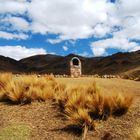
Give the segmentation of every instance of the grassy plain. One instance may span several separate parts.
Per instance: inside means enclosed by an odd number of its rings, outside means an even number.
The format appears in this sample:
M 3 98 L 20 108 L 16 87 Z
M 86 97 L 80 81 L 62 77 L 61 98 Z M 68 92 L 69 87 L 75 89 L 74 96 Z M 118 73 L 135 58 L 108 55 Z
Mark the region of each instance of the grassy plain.
M 18 124 L 17 134 L 21 128 L 21 136 L 23 140 L 25 139 L 38 140 L 38 139 L 43 140 L 47 139 L 50 140 L 80 140 L 83 136 L 83 130 L 79 129 L 79 126 L 84 128 L 87 126 L 89 131 L 86 135 L 86 139 L 89 140 L 95 139 L 100 140 L 107 140 L 111 139 L 116 140 L 125 140 L 137 139 L 139 134 L 140 119 L 140 82 L 130 80 L 116 79 L 105 79 L 89 77 L 73 78 L 55 78 L 55 84 L 52 82 L 45 82 L 54 79 L 48 78 L 42 79 L 38 76 L 39 81 L 34 79 L 27 80 L 28 78 L 23 79 L 22 77 L 21 83 L 16 85 L 12 82 L 8 88 L 12 91 L 7 94 L 13 102 L 16 102 L 16 104 L 12 104 L 6 101 L 5 99 L 4 103 L 1 99 L 0 106 L 0 140 L 14 140 L 16 136 L 12 131 L 15 127 L 15 124 Z M 23 86 L 28 92 L 26 90 L 28 96 L 17 96 L 17 94 L 23 95 L 20 90 L 16 90 L 16 86 L 22 87 L 23 81 L 27 83 L 27 86 L 30 82 L 34 83 L 30 85 L 31 89 Z M 115 108 L 121 108 L 122 106 L 129 109 L 125 114 L 119 117 L 116 115 L 112 115 Z M 91 115 L 87 115 L 87 111 L 89 114 L 89 109 L 92 113 L 99 110 L 96 116 L 97 118 L 91 119 Z M 106 105 L 109 110 L 107 121 L 102 118 L 106 114 L 104 112 Z M 98 92 L 93 96 L 95 100 L 89 98 L 91 92 Z M 101 98 L 105 96 L 97 96 L 99 91 L 101 95 L 107 95 L 107 98 Z M 24 104 L 25 99 L 31 103 L 29 104 Z M 42 90 L 47 91 L 47 95 L 43 94 Z M 134 97 L 133 101 L 131 106 L 131 98 L 126 97 Z M 44 84 L 48 85 L 48 88 L 44 87 Z M 57 91 L 53 96 L 54 90 Z M 14 92 L 18 93 L 13 95 L 13 91 Z M 92 110 L 95 105 L 96 109 Z M 85 94 L 88 90 L 89 94 Z M 11 84 L 14 85 L 11 89 Z M 6 137 L 2 134 L 4 132 Z M 35 91 L 33 89 L 37 87 Z M 70 124 L 76 124 L 75 126 Z M 65 90 L 68 92 L 63 92 Z M 112 96 L 114 97 L 112 101 Z M 24 100 L 19 99 L 23 98 Z M 111 105 L 107 103 L 111 103 Z

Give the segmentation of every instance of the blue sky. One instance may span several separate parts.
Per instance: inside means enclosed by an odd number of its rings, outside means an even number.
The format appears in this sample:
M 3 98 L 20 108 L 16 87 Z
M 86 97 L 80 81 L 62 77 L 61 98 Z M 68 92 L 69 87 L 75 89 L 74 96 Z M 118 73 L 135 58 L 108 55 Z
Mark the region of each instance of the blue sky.
M 63 0 L 4 0 L 0 0 L 0 55 L 2 55 L 13 58 L 18 60 L 27 57 L 34 55 L 41 54 L 46 54 L 67 55 L 72 53 L 88 57 L 100 56 L 104 56 L 113 54 L 120 51 L 125 52 L 129 52 L 133 51 L 140 50 L 140 11 L 139 9 L 140 1 L 138 0 L 74 0 L 69 1 Z

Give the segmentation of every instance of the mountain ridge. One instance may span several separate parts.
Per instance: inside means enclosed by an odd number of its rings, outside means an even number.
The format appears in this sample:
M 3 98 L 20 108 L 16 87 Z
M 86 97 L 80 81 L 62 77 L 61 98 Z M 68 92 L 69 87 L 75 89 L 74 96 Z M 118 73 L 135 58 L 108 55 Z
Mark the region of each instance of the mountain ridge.
M 57 74 L 65 74 L 69 75 L 70 74 L 69 67 L 69 63 L 72 58 L 76 56 L 77 57 L 81 60 L 82 64 L 82 73 L 85 75 L 99 74 L 100 75 L 109 74 L 113 74 L 117 75 L 120 74 L 125 73 L 128 71 L 133 71 L 133 69 L 139 71 L 140 63 L 140 49 L 139 51 L 122 53 L 122 52 L 117 53 L 109 56 L 101 57 L 85 57 L 73 54 L 70 54 L 66 56 L 52 55 L 54 54 L 38 55 L 32 56 L 19 60 L 15 60 L 11 58 L 0 55 L 0 72 L 4 72 L 21 73 L 25 73 L 50 74 L 50 73 Z M 135 72 L 139 74 L 136 75 L 140 74 L 139 72 Z

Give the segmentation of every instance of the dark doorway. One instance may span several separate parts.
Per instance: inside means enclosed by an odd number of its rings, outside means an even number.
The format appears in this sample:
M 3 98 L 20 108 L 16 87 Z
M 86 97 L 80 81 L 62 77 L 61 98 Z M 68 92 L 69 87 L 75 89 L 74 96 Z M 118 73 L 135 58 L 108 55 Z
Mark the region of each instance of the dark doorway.
M 79 60 L 75 58 L 76 59 L 73 59 L 72 63 L 73 61 L 73 65 L 78 66 L 79 64 Z

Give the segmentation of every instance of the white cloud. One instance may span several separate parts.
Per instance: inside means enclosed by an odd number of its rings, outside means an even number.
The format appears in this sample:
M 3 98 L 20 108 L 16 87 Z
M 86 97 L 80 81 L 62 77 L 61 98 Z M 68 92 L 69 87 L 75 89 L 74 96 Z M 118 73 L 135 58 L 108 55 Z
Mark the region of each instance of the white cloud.
M 63 50 L 66 51 L 68 50 L 68 47 L 67 46 L 63 46 Z
M 105 25 L 107 24 L 110 28 L 112 28 L 109 32 L 113 36 L 111 39 L 107 39 L 101 40 L 91 43 L 91 50 L 92 50 L 94 55 L 97 56 L 105 55 L 107 54 L 106 50 L 109 48 L 114 48 L 119 50 L 128 51 L 133 51 L 140 50 L 140 43 L 133 41 L 130 40 L 140 40 L 140 12 L 139 8 L 140 2 L 139 0 L 118 0 L 114 8 L 113 13 L 110 14 L 114 16 L 108 16 L 109 20 L 107 20 L 112 22 L 104 23 L 102 24 Z M 118 26 L 119 28 L 120 29 L 113 32 L 113 25 L 114 26 Z M 103 31 L 105 31 L 104 29 Z
M 139 28 L 140 22 L 140 18 L 138 17 L 128 17 L 122 20 L 124 21 L 122 23 L 123 29 L 117 32 L 113 33 L 114 37 L 122 37 L 130 39 L 136 39 L 140 40 L 140 26 Z
M 17 60 L 21 60 L 20 59 L 35 55 L 42 54 L 46 54 L 47 52 L 42 48 L 27 48 L 23 46 L 0 46 L 0 55 L 1 55 L 12 58 Z
M 106 54 L 106 48 L 115 48 L 127 51 L 135 50 L 139 49 L 139 44 L 134 42 L 129 41 L 135 39 L 140 40 L 140 9 L 139 11 L 140 0 L 116 0 L 116 3 L 112 3 L 107 0 L 69 0 L 71 1 L 63 0 L 32 0 L 31 2 L 27 2 L 27 0 L 0 0 L 0 14 L 10 14 L 9 18 L 4 16 L 5 17 L 1 21 L 5 19 L 8 23 L 12 25 L 11 30 L 15 30 L 19 32 L 18 34 L 14 34 L 2 31 L 0 33 L 0 38 L 12 39 L 16 39 L 18 38 L 23 39 L 27 39 L 27 35 L 22 33 L 25 31 L 30 31 L 33 33 L 39 33 L 45 35 L 49 33 L 58 35 L 57 39 L 48 39 L 47 41 L 53 44 L 59 43 L 64 40 L 72 40 L 83 39 L 91 37 L 95 37 L 99 38 L 104 37 L 108 34 L 110 34 L 114 37 L 111 39 L 102 40 L 92 43 L 91 48 L 95 55 L 99 55 Z M 19 17 L 15 16 L 20 15 L 26 14 L 31 21 L 29 24 L 23 17 L 25 16 Z M 119 27 L 119 29 L 114 29 L 114 27 Z M 0 25 L 1 26 L 5 25 Z
M 24 15 L 28 10 L 29 2 L 26 1 L 28 0 L 0 0 L 0 16 L 1 14 L 0 20 L 1 26 L 0 24 L 0 29 L 5 29 L 2 31 L 0 31 L 0 38 L 9 39 L 27 39 L 28 37 L 29 36 L 23 33 L 21 32 L 30 30 L 28 28 L 29 24 L 28 23 L 25 19 L 20 17 L 16 17 L 15 15 Z M 16 31 L 16 33 L 13 33 L 13 31 Z M 6 31 L 10 31 L 10 33 L 8 32 Z M 13 15 L 15 16 L 12 16 Z
M 138 0 L 117 0 L 118 11 L 120 14 L 120 16 L 129 16 L 127 15 L 132 16 L 136 16 L 140 14 L 139 5 L 140 5 L 140 1 Z
M 8 22 L 13 25 L 14 29 L 31 31 L 34 33 L 46 34 L 49 33 L 59 34 L 59 38 L 55 40 L 51 39 L 47 40 L 52 43 L 59 43 L 59 41 L 73 39 L 73 40 L 87 38 L 93 36 L 98 37 L 102 37 L 109 33 L 112 34 L 114 26 L 121 26 L 122 30 L 117 32 L 120 34 L 124 34 L 126 37 L 140 39 L 140 34 L 139 36 L 140 29 L 139 25 L 140 21 L 140 12 L 139 8 L 140 2 L 139 0 L 118 0 L 115 4 L 110 2 L 107 0 L 73 0 L 69 1 L 63 0 L 32 0 L 31 2 L 27 2 L 27 0 L 0 0 L 0 13 L 20 14 L 27 13 L 28 17 L 32 20 L 30 27 L 28 22 L 24 18 L 18 17 L 12 17 L 8 18 Z
M 28 31 L 29 29 L 29 24 L 24 18 L 18 17 L 14 16 L 16 17 L 9 16 L 0 21 L 6 24 L 8 24 L 8 23 L 12 25 L 11 29 L 13 30 L 24 31 Z
M 93 47 L 93 44 L 91 49 L 95 57 L 96 56 L 101 56 L 105 55 L 105 48 L 99 47 L 100 46 L 96 47 Z
M 61 42 L 63 40 L 59 39 L 47 39 L 46 41 L 52 44 L 57 44 Z
M 97 25 L 96 24 L 100 23 L 107 22 L 108 16 L 108 12 L 111 7 L 113 7 L 113 4 L 105 2 L 107 1 L 105 0 L 73 0 L 69 1 L 61 0 L 51 0 L 53 1 L 47 0 L 33 0 L 30 5 L 28 10 L 29 14 L 33 21 L 32 24 L 32 30 L 33 32 L 37 32 L 42 34 L 46 34 L 48 32 L 56 34 L 60 34 L 59 38 L 63 40 L 74 39 L 80 39 L 89 37 L 93 35 L 94 35 L 94 31 L 93 27 Z
M 96 56 L 100 56 L 106 54 L 106 52 L 107 54 L 106 49 L 111 48 L 113 48 L 126 51 L 132 51 L 136 50 L 135 51 L 140 49 L 140 45 L 138 43 L 129 41 L 128 39 L 119 37 L 117 39 L 117 37 L 115 38 L 108 39 L 102 40 L 101 40 L 91 43 L 91 50 L 92 50 L 94 55 Z
M 9 40 L 16 39 L 20 39 L 24 40 L 28 38 L 28 35 L 27 35 L 23 33 L 12 33 L 1 31 L 0 32 L 0 38 Z
M 106 35 L 108 33 L 110 33 L 111 29 L 110 27 L 103 24 L 97 24 L 94 29 L 94 33 L 95 37 L 102 37 Z
M 139 28 L 140 16 L 140 12 L 139 8 L 140 2 L 139 0 L 119 0 L 114 4 L 106 0 L 73 0 L 69 1 L 63 0 L 32 0 L 31 2 L 27 2 L 27 0 L 0 0 L 0 13 L 20 14 L 27 13 L 32 22 L 29 29 L 29 23 L 24 19 L 20 17 L 12 17 L 8 19 L 8 22 L 12 24 L 15 29 L 19 30 L 30 30 L 34 33 L 46 34 L 49 33 L 59 34 L 59 41 L 72 39 L 76 40 L 77 39 L 87 38 L 93 36 L 100 37 L 104 36 L 109 33 L 112 33 L 112 28 L 115 26 L 121 26 L 123 30 L 123 34 L 127 35 L 134 38 L 139 38 L 139 34 L 140 26 Z M 135 19 L 128 23 L 128 17 Z M 134 36 L 134 31 L 135 33 L 138 36 Z M 54 40 L 50 40 L 51 43 Z
M 45 33 L 51 32 L 49 33 L 59 34 L 59 38 L 55 40 L 51 39 L 49 41 L 55 44 L 55 43 L 59 43 L 60 41 L 65 40 L 74 39 L 72 40 L 87 38 L 93 36 L 98 37 L 102 37 L 109 33 L 112 34 L 114 25 L 115 26 L 121 26 L 122 30 L 117 32 L 119 33 L 117 34 L 125 34 L 126 37 L 133 38 L 140 38 L 139 32 L 140 28 L 139 29 L 140 13 L 139 9 L 140 1 L 138 0 L 134 0 L 132 3 L 132 0 L 118 0 L 115 4 L 108 2 L 110 1 L 102 0 L 73 0 L 69 1 L 61 0 L 51 0 L 53 1 L 47 0 L 33 0 L 30 4 L 28 10 L 29 15 L 33 22 L 32 23 L 31 30 L 36 33 L 47 34 Z M 128 17 L 130 17 L 134 18 L 132 23 L 132 21 L 129 21 L 129 26 L 128 23 Z
M 22 14 L 26 11 L 27 11 L 28 6 L 28 2 L 25 0 L 0 0 L 0 13 L 4 14 L 7 13 Z

